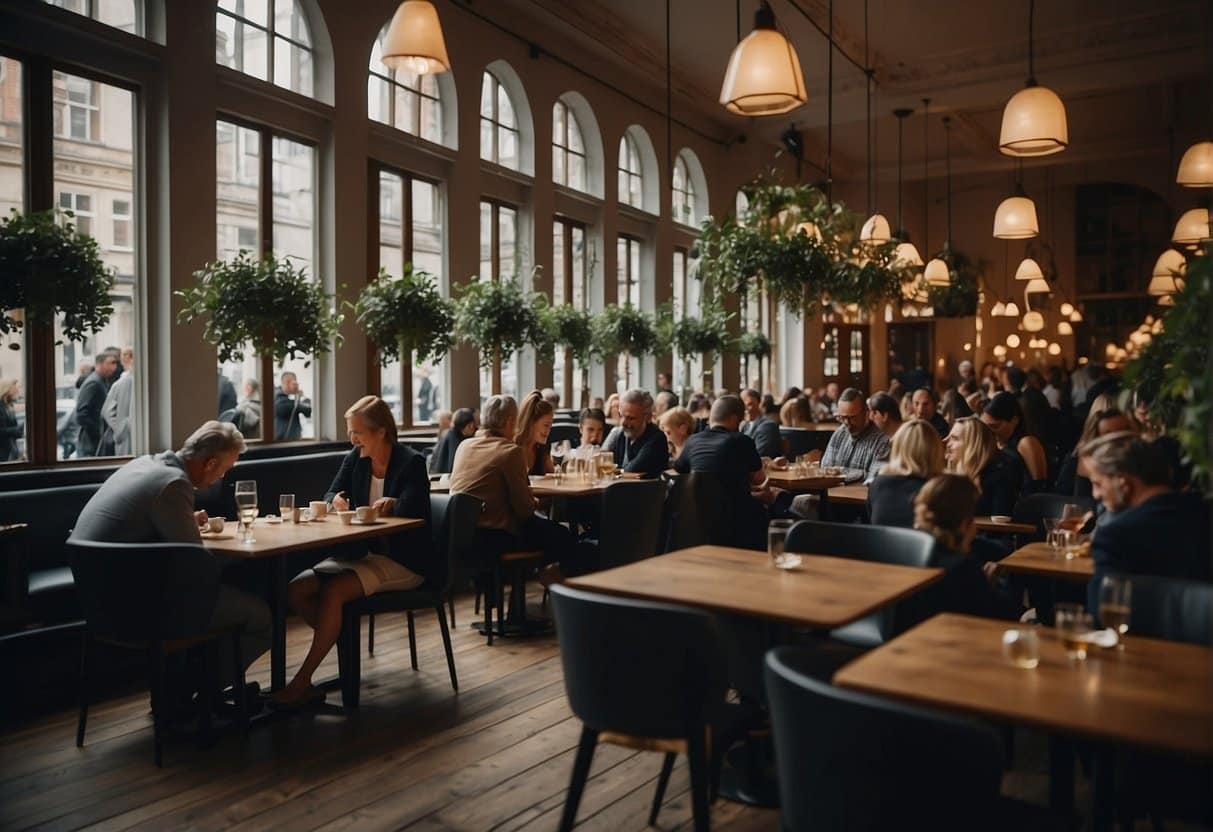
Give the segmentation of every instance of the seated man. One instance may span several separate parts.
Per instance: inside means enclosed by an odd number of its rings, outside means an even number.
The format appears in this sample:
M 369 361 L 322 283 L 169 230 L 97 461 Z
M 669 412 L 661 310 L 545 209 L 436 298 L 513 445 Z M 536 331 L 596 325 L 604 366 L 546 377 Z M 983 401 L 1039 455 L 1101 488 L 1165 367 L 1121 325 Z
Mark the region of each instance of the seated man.
M 1089 473 L 1094 497 L 1103 503 L 1107 516 L 1095 529 L 1091 541 L 1091 555 L 1096 569 L 1088 590 L 1090 610 L 1096 614 L 1100 581 L 1107 573 L 1132 573 L 1208 581 L 1210 577 L 1209 558 L 1210 540 L 1208 507 L 1197 492 L 1175 492 L 1170 486 L 1170 468 L 1164 451 L 1132 434 L 1116 433 L 1093 440 L 1081 449 L 1080 458 Z
M 669 456 L 667 439 L 659 427 L 652 422 L 654 403 L 652 398 L 646 391 L 634 388 L 624 393 L 620 399 L 620 424 L 613 429 L 604 444 L 604 448 L 614 453 L 616 463 L 623 472 L 652 476 L 658 475 L 668 467 Z
M 748 388 L 741 391 L 741 399 L 745 408 L 745 420 L 739 431 L 753 440 L 760 456 L 770 458 L 780 457 L 782 453 L 782 439 L 777 422 L 766 415 L 763 408 L 762 395 L 756 390 Z
M 606 434 L 606 417 L 604 411 L 600 408 L 591 407 L 581 411 L 579 422 L 580 437 L 573 447 L 583 447 L 600 445 Z
M 886 392 L 877 392 L 867 401 L 872 422 L 891 440 L 903 423 L 898 401 Z
M 179 451 L 137 457 L 112 474 L 82 509 L 70 538 L 77 540 L 126 543 L 201 543 L 200 528 L 209 521 L 205 511 L 194 512 L 194 492 L 219 482 L 246 448 L 243 436 L 230 422 L 208 421 L 187 438 Z M 272 623 L 266 602 L 232 586 L 221 585 L 210 628 L 242 626 L 241 655 L 248 666 L 270 648 Z M 220 659 L 220 674 L 230 673 L 231 662 Z M 228 648 L 228 641 L 220 640 L 220 650 Z
M 843 469 L 848 480 L 865 479 L 875 476 L 887 461 L 890 454 L 890 439 L 872 420 L 863 393 L 855 388 L 847 388 L 840 393 L 837 405 L 837 418 L 843 425 L 833 432 L 820 461 L 822 468 L 838 467 Z M 803 494 L 797 496 L 792 503 L 792 512 L 799 516 L 809 518 L 816 517 L 815 495 Z
M 655 398 L 655 405 L 653 415 L 655 419 L 667 411 L 679 405 L 679 400 L 677 395 L 668 390 L 661 390 Z
M 911 401 L 915 418 L 929 422 L 939 433 L 941 439 L 948 434 L 950 427 L 947 422 L 938 412 L 938 400 L 935 391 L 926 387 L 917 390 L 913 393 Z
M 429 472 L 435 474 L 449 474 L 452 470 L 455 454 L 461 442 L 475 434 L 478 427 L 478 414 L 473 408 L 460 408 L 453 414 L 450 428 L 438 438 L 429 462 Z

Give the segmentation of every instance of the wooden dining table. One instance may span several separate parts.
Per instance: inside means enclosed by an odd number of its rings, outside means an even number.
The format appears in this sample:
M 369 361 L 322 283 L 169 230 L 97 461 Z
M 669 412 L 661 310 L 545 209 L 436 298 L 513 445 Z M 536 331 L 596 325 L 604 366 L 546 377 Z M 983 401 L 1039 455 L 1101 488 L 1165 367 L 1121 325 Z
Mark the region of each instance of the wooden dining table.
M 286 685 L 286 588 L 290 578 L 287 574 L 286 555 L 299 551 L 328 548 L 396 533 L 426 525 L 423 519 L 383 517 L 369 524 L 342 524 L 336 515 L 328 515 L 324 519 L 298 523 L 274 523 L 260 517 L 253 525 L 255 543 L 240 542 L 236 520 L 227 520 L 221 534 L 204 534 L 202 543 L 210 552 L 244 560 L 266 560 L 269 568 L 269 589 L 273 628 L 271 647 L 271 686 L 275 691 Z
M 530 483 L 532 494 L 537 497 L 546 498 L 579 498 L 600 495 L 610 483 L 625 479 L 594 482 L 585 482 L 575 477 L 565 476 L 558 482 L 550 476 L 532 477 Z M 432 494 L 444 494 L 450 492 L 450 485 L 448 480 L 431 480 L 430 489 Z
M 979 531 L 994 534 L 1033 534 L 1038 530 L 1034 525 L 1007 521 L 997 521 L 989 516 L 977 516 L 975 520 Z M 830 503 L 850 505 L 866 505 L 868 494 L 868 486 L 861 484 L 850 484 L 830 488 L 828 494 Z
M 1081 556 L 1067 559 L 1045 542 L 1034 542 L 1025 545 L 996 563 L 1000 571 L 1044 577 L 1064 581 L 1082 583 L 1088 582 L 1094 576 L 1094 562 L 1090 556 Z

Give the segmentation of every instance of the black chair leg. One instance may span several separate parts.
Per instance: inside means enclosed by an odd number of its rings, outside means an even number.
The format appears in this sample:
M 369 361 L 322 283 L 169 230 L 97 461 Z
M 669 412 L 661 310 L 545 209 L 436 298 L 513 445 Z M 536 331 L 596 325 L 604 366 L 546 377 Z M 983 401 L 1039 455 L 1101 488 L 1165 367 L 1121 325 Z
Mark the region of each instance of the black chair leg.
M 500 566 L 494 571 L 494 586 L 495 598 L 497 606 L 497 619 L 498 635 L 504 637 L 506 617 L 505 612 L 505 602 L 506 588 Z
M 458 685 L 452 647 L 450 637 L 450 633 L 444 613 L 443 607 L 440 604 L 435 610 L 439 621 L 448 667 L 451 683 L 454 690 L 458 692 Z
M 481 611 L 481 602 L 482 590 L 478 584 L 475 589 L 474 606 L 474 614 L 479 615 Z M 453 626 L 453 619 L 452 624 Z
M 86 630 L 82 635 L 81 648 L 81 658 L 79 688 L 79 711 L 76 740 L 76 747 L 83 747 L 89 706 L 91 697 L 89 669 L 90 651 L 90 636 Z
M 708 832 L 710 825 L 709 782 L 710 778 L 704 728 L 699 726 L 688 739 L 688 754 L 691 777 L 692 793 L 693 825 L 695 832 Z
M 233 680 L 233 697 L 240 726 L 243 736 L 247 739 L 250 727 L 250 720 L 248 710 L 248 704 L 245 693 L 246 680 L 240 641 L 240 630 L 235 630 L 232 634 Z
M 162 715 L 165 704 L 166 689 L 164 656 L 158 644 L 152 648 L 151 663 L 151 696 L 154 748 L 154 761 L 157 768 L 162 768 L 162 754 L 163 740 Z
M 358 708 L 360 699 L 360 615 L 345 612 L 341 634 L 338 638 L 339 662 L 343 706 L 347 708 Z
M 216 645 L 209 642 L 200 648 L 198 659 L 201 663 L 198 688 L 199 709 L 199 731 L 197 743 L 202 748 L 212 747 L 214 743 L 212 714 L 216 699 L 216 689 L 218 685 L 217 663 L 215 659 Z
M 413 611 L 409 610 L 406 613 L 411 664 L 413 670 L 417 671 L 418 665 L 414 624 L 414 616 Z
M 573 772 L 559 828 L 561 832 L 566 832 L 573 829 L 580 801 L 589 774 L 599 732 L 587 726 L 583 726 Z
M 456 627 L 455 609 L 454 598 L 454 594 L 453 589 L 448 592 L 448 597 L 447 601 L 449 610 L 449 625 L 452 629 Z
M 487 637 L 487 644 L 491 647 L 493 643 L 493 611 L 494 607 L 492 593 L 491 578 L 489 585 L 485 588 L 484 631 Z
M 648 821 L 649 826 L 655 826 L 677 755 L 673 752 L 667 752 L 664 756 L 662 767 L 659 777 Z
M 368 654 L 373 656 L 374 652 L 375 622 L 375 616 L 372 614 L 368 616 Z

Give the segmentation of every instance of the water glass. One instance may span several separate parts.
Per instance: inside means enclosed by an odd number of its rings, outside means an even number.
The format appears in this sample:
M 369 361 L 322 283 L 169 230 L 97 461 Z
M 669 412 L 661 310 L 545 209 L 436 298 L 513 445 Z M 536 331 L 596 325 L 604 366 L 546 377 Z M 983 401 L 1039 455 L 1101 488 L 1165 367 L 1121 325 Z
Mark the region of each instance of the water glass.
M 1011 664 L 1019 668 L 1028 669 L 1036 668 L 1039 663 L 1039 637 L 1036 627 L 1016 627 L 1005 631 L 1002 638 L 1002 650 L 1004 658 Z
M 1072 661 L 1086 660 L 1089 638 L 1093 628 L 1092 618 L 1090 614 L 1066 609 L 1055 612 L 1055 626 L 1060 636 L 1068 657 Z
M 797 554 L 785 552 L 785 545 L 788 532 L 795 521 L 785 519 L 771 520 L 768 527 L 768 552 L 773 566 L 782 569 L 789 569 L 793 568 L 801 563 L 801 557 Z
M 1118 637 L 1117 650 L 1124 650 L 1123 638 L 1130 627 L 1132 583 L 1128 578 L 1118 575 L 1107 575 L 1102 579 L 1099 589 L 1100 604 L 1099 609 L 1100 620 L 1103 625 L 1116 631 Z
M 283 522 L 291 522 L 294 516 L 295 500 L 295 494 L 281 494 L 279 498 L 279 514 Z
M 1059 534 L 1062 530 L 1060 526 L 1061 518 L 1054 518 L 1044 517 L 1042 522 L 1046 532 L 1046 541 L 1052 550 L 1055 556 L 1060 555 L 1064 547 L 1064 542 Z
M 258 513 L 257 487 L 255 481 L 249 480 L 235 482 L 235 500 L 237 508 L 242 543 L 251 544 L 256 542 L 252 530 L 252 525 Z

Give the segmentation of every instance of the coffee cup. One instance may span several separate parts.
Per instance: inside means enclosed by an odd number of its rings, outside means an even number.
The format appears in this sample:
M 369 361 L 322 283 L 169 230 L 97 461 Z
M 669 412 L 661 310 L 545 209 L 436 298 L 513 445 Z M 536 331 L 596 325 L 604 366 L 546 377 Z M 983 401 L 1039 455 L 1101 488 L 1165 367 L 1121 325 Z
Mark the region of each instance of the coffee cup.
M 372 506 L 361 506 L 356 509 L 357 518 L 360 522 L 365 523 L 374 521 L 377 517 L 377 510 Z
M 350 510 L 341 510 L 336 512 L 337 515 L 342 525 L 350 525 L 357 512 Z
M 312 519 L 319 519 L 325 517 L 327 512 L 327 506 L 325 502 L 320 500 L 309 501 L 309 507 Z
M 224 530 L 225 519 L 222 517 L 210 517 L 208 520 L 208 531 L 212 533 L 220 533 Z

